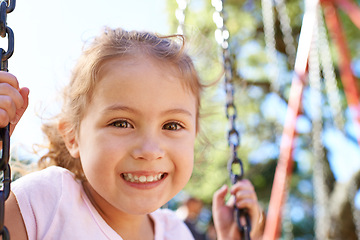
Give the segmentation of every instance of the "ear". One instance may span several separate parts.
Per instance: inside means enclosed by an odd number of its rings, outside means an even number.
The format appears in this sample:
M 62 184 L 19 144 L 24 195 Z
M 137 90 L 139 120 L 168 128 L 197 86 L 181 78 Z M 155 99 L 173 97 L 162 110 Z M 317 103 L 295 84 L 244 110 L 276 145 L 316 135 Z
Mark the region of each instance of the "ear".
M 61 135 L 66 146 L 70 154 L 73 158 L 79 158 L 80 156 L 79 149 L 79 145 L 78 143 L 76 134 L 74 129 L 70 130 L 69 131 L 68 123 L 64 122 L 65 121 L 60 121 L 58 125 L 58 130 Z

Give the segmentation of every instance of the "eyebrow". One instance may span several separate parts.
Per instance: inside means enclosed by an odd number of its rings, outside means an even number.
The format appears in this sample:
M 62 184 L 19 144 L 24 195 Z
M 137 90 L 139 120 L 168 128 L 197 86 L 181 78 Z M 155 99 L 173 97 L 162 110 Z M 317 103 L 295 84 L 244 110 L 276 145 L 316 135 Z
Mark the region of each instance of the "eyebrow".
M 192 114 L 187 110 L 180 108 L 177 108 L 173 109 L 167 110 L 161 113 L 166 114 L 184 114 L 189 116 L 192 117 Z
M 102 112 L 105 113 L 115 111 L 122 111 L 134 113 L 137 113 L 138 111 L 132 108 L 130 108 L 120 104 L 113 104 L 115 105 L 111 105 L 103 110 Z
M 120 104 L 114 104 L 104 109 L 102 112 L 105 113 L 113 111 L 123 111 L 132 113 L 137 114 L 139 113 L 139 111 L 133 108 L 128 107 Z M 193 115 L 191 112 L 185 109 L 181 108 L 173 108 L 175 109 L 171 109 L 163 111 L 162 114 L 183 114 L 192 117 Z

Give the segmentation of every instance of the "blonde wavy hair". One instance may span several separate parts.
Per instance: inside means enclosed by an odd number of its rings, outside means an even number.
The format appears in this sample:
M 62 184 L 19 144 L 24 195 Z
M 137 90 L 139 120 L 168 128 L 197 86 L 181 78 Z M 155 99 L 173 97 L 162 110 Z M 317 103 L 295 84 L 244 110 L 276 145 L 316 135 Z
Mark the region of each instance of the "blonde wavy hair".
M 197 129 L 198 123 L 200 104 L 200 97 L 203 87 L 191 59 L 185 50 L 185 44 L 184 37 L 180 35 L 160 36 L 148 32 L 128 31 L 119 28 L 115 29 L 105 28 L 102 34 L 98 37 L 87 47 L 83 51 L 74 69 L 68 86 L 64 88 L 63 95 L 63 105 L 60 114 L 56 117 L 57 121 L 44 124 L 42 128 L 49 141 L 49 150 L 45 155 L 40 158 L 39 163 L 40 169 L 51 165 L 55 165 L 63 167 L 73 172 L 78 179 L 82 180 L 86 180 L 81 164 L 80 159 L 73 158 L 68 151 L 58 128 L 59 121 L 65 123 L 65 130 L 69 133 L 75 134 L 79 129 L 85 110 L 91 99 L 96 84 L 99 79 L 98 75 L 101 69 L 109 60 L 140 55 L 148 56 L 159 61 L 164 64 L 170 64 L 176 68 L 184 81 L 183 84 L 196 97 L 197 103 Z

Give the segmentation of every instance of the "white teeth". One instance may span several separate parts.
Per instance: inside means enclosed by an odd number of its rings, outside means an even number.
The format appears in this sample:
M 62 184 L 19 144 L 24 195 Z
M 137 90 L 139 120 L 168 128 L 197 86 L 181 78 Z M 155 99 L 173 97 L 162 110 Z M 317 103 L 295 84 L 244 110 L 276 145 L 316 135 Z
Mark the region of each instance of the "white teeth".
M 141 175 L 141 176 L 134 175 L 130 173 L 122 173 L 123 177 L 126 181 L 133 182 L 148 183 L 160 180 L 163 176 L 163 173 L 160 173 L 155 175 L 145 176 Z
M 139 179 L 139 181 L 143 183 L 146 182 L 147 179 L 146 176 L 140 176 Z

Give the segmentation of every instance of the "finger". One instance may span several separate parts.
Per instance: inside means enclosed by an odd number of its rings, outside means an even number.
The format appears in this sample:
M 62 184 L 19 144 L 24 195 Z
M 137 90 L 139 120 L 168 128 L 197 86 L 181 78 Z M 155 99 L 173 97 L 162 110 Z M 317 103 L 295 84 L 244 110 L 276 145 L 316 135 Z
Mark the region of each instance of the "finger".
M 12 133 L 13 132 L 16 125 L 20 120 L 27 108 L 29 103 L 29 98 L 28 100 L 29 94 L 29 89 L 27 88 L 21 88 L 19 92 L 23 100 L 23 104 L 18 110 L 17 108 L 15 119 L 13 122 L 14 123 L 10 125 L 10 137 Z
M 237 182 L 231 187 L 230 191 L 233 196 L 234 194 L 235 196 L 236 192 L 243 190 L 250 190 L 255 192 L 254 186 L 252 184 L 248 179 L 244 179 L 242 180 Z
M 26 109 L 28 105 L 28 98 L 29 90 L 26 88 L 24 88 L 19 91 L 13 87 L 6 83 L 0 83 L 0 110 L 1 108 L 0 117 L 0 127 L 4 127 L 8 125 L 9 122 L 16 124 Z
M 16 121 L 16 116 L 17 110 L 21 108 L 23 106 L 24 102 L 23 97 L 19 91 L 9 84 L 7 83 L 0 83 L 0 94 L 1 98 L 0 107 L 1 108 L 9 115 L 8 118 L 10 119 L 8 119 L 11 123 L 15 123 Z M 8 120 L 5 118 L 3 118 L 3 120 Z
M 259 205 L 257 201 L 250 199 L 243 199 L 245 200 L 237 201 L 236 204 L 237 208 L 242 209 L 247 209 L 250 216 L 251 222 L 254 227 L 258 224 L 262 213 L 262 210 Z
M 22 97 L 23 101 L 23 105 L 21 107 L 18 111 L 17 115 L 19 118 L 19 120 L 27 108 L 29 103 L 29 89 L 27 88 L 21 88 L 19 92 Z
M 231 195 L 228 200 L 227 199 L 226 206 L 228 206 L 229 208 L 233 208 L 235 203 L 235 196 L 233 195 Z
M 18 89 L 15 88 L 11 85 L 7 83 L 0 83 L 0 95 L 5 95 L 10 97 L 14 102 L 16 106 L 16 108 L 21 108 L 24 103 L 23 97 L 22 96 Z
M 19 89 L 19 85 L 18 81 L 16 77 L 10 73 L 4 71 L 0 71 L 0 82 L 9 84 L 16 89 Z
M 257 196 L 255 192 L 256 191 L 248 190 L 242 190 L 237 192 L 236 191 L 235 196 L 238 201 L 245 199 L 251 199 L 257 201 Z
M 225 197 L 227 193 L 228 189 L 229 188 L 225 185 L 223 185 L 220 189 L 215 192 L 213 196 L 213 210 L 219 209 L 221 207 L 225 205 Z
M 23 103 L 21 107 L 17 109 L 16 114 L 15 124 L 16 123 L 18 123 L 20 119 L 29 105 L 29 89 L 27 88 L 21 88 L 19 92 L 23 100 Z
M 250 210 L 248 211 L 250 211 L 255 208 L 257 207 L 257 201 L 253 199 L 247 198 L 243 199 L 240 200 L 236 199 L 236 203 L 235 204 L 237 208 L 241 209 L 246 208 Z
M 15 104 L 9 96 L 4 95 L 0 95 L 0 104 L 1 102 L 0 109 L 0 127 L 4 127 L 7 126 L 12 119 L 15 119 L 16 113 L 16 108 Z
M 0 108 L 0 128 L 2 128 L 6 127 L 9 123 L 9 116 L 7 112 L 8 111 L 4 111 L 6 110 Z

